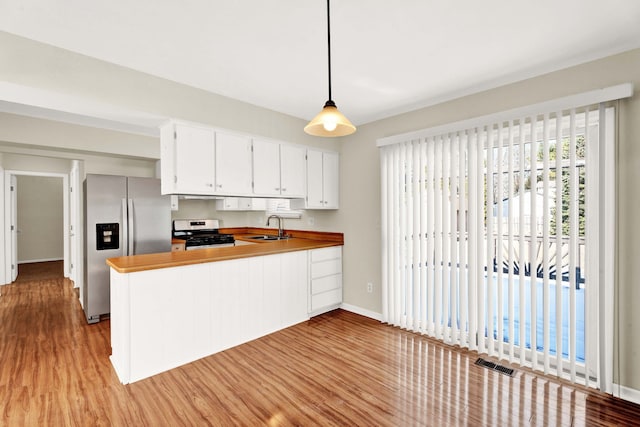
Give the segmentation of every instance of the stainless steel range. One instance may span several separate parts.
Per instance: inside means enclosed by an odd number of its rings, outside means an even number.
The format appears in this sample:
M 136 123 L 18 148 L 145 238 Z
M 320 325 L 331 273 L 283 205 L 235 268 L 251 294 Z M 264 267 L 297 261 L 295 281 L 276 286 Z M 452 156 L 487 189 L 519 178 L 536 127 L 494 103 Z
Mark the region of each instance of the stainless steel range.
M 231 246 L 235 246 L 235 240 L 232 234 L 223 234 L 219 233 L 219 221 L 212 219 L 182 219 L 173 221 L 173 238 L 185 240 L 185 249 L 189 250 Z

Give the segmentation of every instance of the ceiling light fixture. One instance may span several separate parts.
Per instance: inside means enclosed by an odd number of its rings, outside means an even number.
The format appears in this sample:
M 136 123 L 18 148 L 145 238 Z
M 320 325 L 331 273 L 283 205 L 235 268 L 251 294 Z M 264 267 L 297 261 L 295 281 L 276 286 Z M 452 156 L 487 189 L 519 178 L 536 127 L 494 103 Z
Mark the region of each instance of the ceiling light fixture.
M 310 135 L 326 137 L 332 137 L 345 136 L 353 133 L 357 130 L 354 125 L 338 110 L 336 105 L 332 98 L 331 75 L 331 47 L 330 24 L 330 0 L 327 0 L 327 29 L 328 51 L 328 93 L 329 97 L 320 113 L 304 127 L 304 131 Z

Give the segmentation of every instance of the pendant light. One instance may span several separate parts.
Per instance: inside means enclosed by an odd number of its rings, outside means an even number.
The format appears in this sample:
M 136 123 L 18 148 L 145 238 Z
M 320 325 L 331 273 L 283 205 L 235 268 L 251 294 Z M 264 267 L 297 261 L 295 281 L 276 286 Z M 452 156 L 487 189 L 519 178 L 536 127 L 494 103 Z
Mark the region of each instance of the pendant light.
M 304 127 L 304 131 L 310 135 L 326 137 L 335 137 L 348 135 L 353 133 L 357 130 L 354 125 L 338 110 L 336 104 L 332 99 L 331 76 L 331 47 L 330 24 L 330 0 L 327 0 L 327 29 L 328 51 L 328 93 L 329 97 L 320 113 Z

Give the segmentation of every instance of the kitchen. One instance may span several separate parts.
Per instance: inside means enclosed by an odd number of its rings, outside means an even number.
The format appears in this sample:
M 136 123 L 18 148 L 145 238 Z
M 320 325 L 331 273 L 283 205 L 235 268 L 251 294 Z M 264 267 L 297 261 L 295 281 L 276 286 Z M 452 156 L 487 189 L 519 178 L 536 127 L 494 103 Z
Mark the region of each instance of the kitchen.
M 85 278 L 82 292 L 84 309 L 89 323 L 97 323 L 102 316 L 109 316 L 111 323 L 112 361 L 122 383 L 136 381 L 306 320 L 310 317 L 339 307 L 342 301 L 342 252 L 343 236 L 337 233 L 309 232 L 285 228 L 282 215 L 267 216 L 265 227 L 277 220 L 277 230 L 253 227 L 220 228 L 220 221 L 211 219 L 173 219 L 171 247 L 169 229 L 171 201 L 169 195 L 161 195 L 161 182 L 156 179 L 87 174 L 84 186 L 85 200 Z M 238 272 L 231 275 L 202 271 L 201 264 L 212 263 L 210 268 L 224 272 L 227 264 L 250 257 L 241 271 L 250 271 L 243 285 L 246 293 L 266 296 L 256 307 L 255 298 L 230 297 L 240 289 Z M 175 146 L 168 158 L 162 158 L 162 168 L 173 172 L 174 156 L 185 155 L 191 157 L 189 141 L 171 138 Z M 311 189 L 315 176 L 306 174 L 313 157 L 310 149 L 299 158 L 301 175 L 297 179 Z M 215 283 L 206 281 L 207 276 L 231 284 L 214 297 L 209 295 Z M 311 197 L 338 200 L 336 186 Z M 263 275 L 267 264 L 279 266 L 275 275 Z M 211 313 L 222 313 L 227 306 L 236 307 L 227 315 L 212 319 Z M 157 270 L 159 274 L 139 282 L 140 277 Z M 195 321 L 188 313 L 201 312 L 204 318 Z M 235 319 L 240 315 L 257 317 L 251 321 Z M 169 322 L 176 334 L 173 340 L 167 332 Z M 226 209 L 225 199 L 217 199 L 218 208 Z M 198 182 L 197 174 L 193 173 L 187 182 Z M 184 180 L 177 178 L 170 182 L 181 186 Z M 179 277 L 184 274 L 192 279 L 180 282 Z M 224 335 L 232 337 L 229 342 L 220 341 Z M 175 276 L 170 273 L 177 269 L 185 271 Z M 184 341 L 185 336 L 194 336 L 193 342 Z M 337 174 L 332 174 L 331 183 L 337 183 Z M 282 166 L 277 154 L 276 171 Z M 174 348 L 172 355 L 161 349 Z M 215 183 L 223 182 L 216 172 Z M 180 327 L 179 319 L 189 319 Z M 280 213 L 290 217 L 294 211 Z M 205 191 L 211 193 L 210 186 L 204 185 Z M 173 205 L 179 204 L 175 194 Z M 276 152 L 283 147 L 275 144 Z M 261 156 L 250 161 L 262 161 Z M 280 173 L 276 173 L 280 187 Z M 112 268 L 110 278 L 107 265 Z
M 523 100 L 534 102 L 542 96 L 550 98 L 620 81 L 636 80 L 637 51 L 604 59 L 551 74 L 545 78 L 536 78 L 450 102 L 443 106 L 430 107 L 395 118 L 385 119 L 360 128 L 357 134 L 342 141 L 318 141 L 299 132 L 303 121 L 281 114 L 134 72 L 16 36 L 4 34 L 0 37 L 4 51 L 16 56 L 26 55 L 41 59 L 47 67 L 65 70 L 54 78 L 43 76 L 36 64 L 30 66 L 5 63 L 16 84 L 44 88 L 49 91 L 62 92 L 70 86 L 76 95 L 125 106 L 131 112 L 153 110 L 164 116 L 187 117 L 191 120 L 272 138 L 341 152 L 340 210 L 305 211 L 300 219 L 285 220 L 286 228 L 340 232 L 345 234 L 344 261 L 344 304 L 375 319 L 381 313 L 380 294 L 380 236 L 379 159 L 373 141 L 380 136 L 394 134 L 427 125 L 451 121 L 516 106 Z M 83 173 L 100 173 L 151 177 L 156 176 L 156 162 L 160 157 L 157 137 L 104 129 L 89 129 L 86 125 L 54 122 L 47 119 L 4 113 L 0 116 L 3 146 L 2 167 L 6 170 L 51 168 L 34 159 L 47 158 L 51 165 L 79 160 L 83 163 Z M 224 227 L 264 227 L 266 220 L 264 213 L 252 211 L 238 212 L 217 210 L 215 200 L 179 200 L 179 210 L 174 213 L 174 219 L 205 218 L 220 219 Z M 629 235 L 622 236 L 624 248 L 634 254 L 637 250 L 638 234 L 632 218 L 634 190 L 623 182 L 620 212 Z M 621 146 L 621 158 L 629 159 L 630 163 L 622 162 L 620 174 L 633 183 L 637 174 L 631 165 L 638 157 L 637 149 L 626 139 Z M 624 305 L 620 311 L 623 328 L 621 335 L 631 337 L 639 322 L 634 310 Z M 633 338 L 623 339 L 622 366 L 632 372 Z M 632 283 L 638 272 L 634 263 L 623 262 L 619 273 Z M 74 80 L 76 67 L 88 75 L 100 77 L 100 85 Z M 623 301 L 633 301 L 636 295 L 633 289 L 623 286 Z M 624 124 L 631 136 L 640 134 L 636 125 Z M 123 81 L 130 82 L 131 90 L 126 93 L 117 89 Z M 636 375 L 631 373 L 630 387 L 640 388 Z M 629 102 L 630 111 L 637 112 L 637 99 Z M 176 101 L 176 91 L 189 102 Z M 367 292 L 366 283 L 372 283 L 374 292 Z M 555 85 L 544 84 L 550 79 Z

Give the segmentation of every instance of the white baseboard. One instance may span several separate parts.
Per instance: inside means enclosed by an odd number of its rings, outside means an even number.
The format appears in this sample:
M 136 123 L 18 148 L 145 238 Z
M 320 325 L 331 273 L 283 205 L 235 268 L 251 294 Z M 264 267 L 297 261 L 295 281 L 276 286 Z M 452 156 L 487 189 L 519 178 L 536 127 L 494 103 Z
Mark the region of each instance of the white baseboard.
M 63 261 L 63 258 L 51 258 L 49 259 L 41 259 L 27 260 L 17 261 L 18 265 L 22 264 L 31 263 L 45 262 L 56 261 Z
M 375 320 L 382 321 L 382 314 L 365 309 L 359 307 L 344 303 L 342 303 L 341 306 L 342 309 L 370 318 Z
M 613 384 L 614 391 L 619 390 L 619 396 L 615 392 L 614 395 L 615 396 L 625 400 L 632 402 L 636 404 L 640 404 L 640 390 L 635 389 L 623 386 L 617 384 Z

